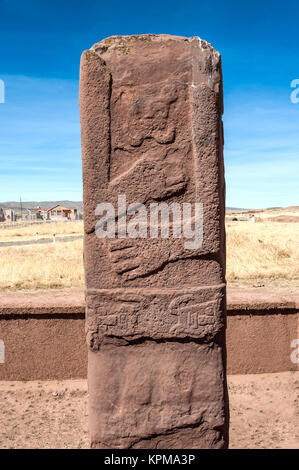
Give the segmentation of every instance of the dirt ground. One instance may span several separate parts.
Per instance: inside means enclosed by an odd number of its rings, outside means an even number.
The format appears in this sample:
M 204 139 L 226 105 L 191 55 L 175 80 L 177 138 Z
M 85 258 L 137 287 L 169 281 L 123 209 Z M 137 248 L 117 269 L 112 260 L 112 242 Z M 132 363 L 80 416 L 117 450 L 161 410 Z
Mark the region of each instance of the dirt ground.
M 87 385 L 85 380 L 67 380 L 65 381 L 0 382 L 0 448 L 88 448 L 87 413 Z M 285 372 L 274 374 L 242 375 L 228 376 L 229 388 L 231 417 L 230 434 L 230 448 L 299 448 L 299 431 L 298 427 L 299 413 L 299 372 Z

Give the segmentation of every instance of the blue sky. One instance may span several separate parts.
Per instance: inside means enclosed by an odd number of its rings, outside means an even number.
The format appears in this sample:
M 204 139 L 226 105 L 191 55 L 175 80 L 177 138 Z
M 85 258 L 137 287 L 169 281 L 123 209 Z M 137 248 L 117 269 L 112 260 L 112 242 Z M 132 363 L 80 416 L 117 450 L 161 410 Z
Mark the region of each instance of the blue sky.
M 63 199 L 82 200 L 79 114 L 78 109 L 78 77 L 81 52 L 105 37 L 117 34 L 165 33 L 186 36 L 199 36 L 209 42 L 222 53 L 224 84 L 224 97 L 225 161 L 228 206 L 257 208 L 275 206 L 298 205 L 299 143 L 299 105 L 291 102 L 291 81 L 299 77 L 299 4 L 297 0 L 227 1 L 158 1 L 144 2 L 132 0 L 128 2 L 92 0 L 78 1 L 0 0 L 0 78 L 5 82 L 5 103 L 0 103 L 0 201 L 17 200 L 56 200 Z

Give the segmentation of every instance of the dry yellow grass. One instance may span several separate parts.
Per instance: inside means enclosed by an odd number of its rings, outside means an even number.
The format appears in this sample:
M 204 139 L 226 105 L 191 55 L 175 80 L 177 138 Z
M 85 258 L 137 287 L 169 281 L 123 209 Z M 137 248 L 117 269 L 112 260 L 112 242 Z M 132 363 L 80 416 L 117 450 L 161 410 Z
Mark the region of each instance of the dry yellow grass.
M 261 218 L 264 219 L 281 216 L 290 216 L 292 217 L 297 216 L 298 218 L 299 214 L 298 210 L 265 210 L 267 211 L 258 212 L 256 215 L 257 218 Z
M 83 285 L 84 281 L 84 275 L 82 258 L 83 246 L 83 240 L 77 240 L 64 243 L 18 246 L 0 248 L 1 263 L 0 278 L 0 290 L 17 289 L 35 289 L 65 287 L 74 287 Z
M 72 222 L 68 222 L 46 223 L 32 224 L 25 227 L 7 228 L 2 228 L 0 223 L 0 242 L 16 241 L 27 240 L 34 240 L 37 231 L 39 235 L 39 239 L 50 238 L 54 232 L 57 237 L 62 236 L 71 236 L 83 234 L 83 221 L 76 221 Z
M 263 279 L 274 280 L 299 280 L 299 223 L 289 223 L 271 222 L 264 219 L 254 224 L 249 221 L 227 223 L 227 281 L 235 283 L 243 281 Z M 83 240 L 77 240 L 64 243 L 6 247 L 0 247 L 1 264 L 0 277 L 0 290 L 19 289 L 36 289 L 83 286 L 84 282 L 84 275 L 82 258 Z M 38 230 L 41 238 L 48 238 L 55 231 L 58 236 L 75 235 L 83 233 L 83 227 L 82 223 L 63 223 L 39 225 Z M 35 228 L 33 224 L 29 227 L 0 231 L 0 241 L 31 239 L 35 232 Z M 286 214 L 282 210 L 282 216 Z
M 281 216 L 295 216 L 299 217 L 299 210 L 298 206 L 293 206 L 295 207 L 283 208 L 279 208 L 267 209 L 261 210 L 261 209 L 249 211 L 250 210 L 241 211 L 243 210 L 228 210 L 227 212 L 227 216 L 233 217 L 231 216 L 242 217 L 248 219 L 251 214 L 254 213 L 256 217 L 256 219 L 264 219 Z
M 299 223 L 288 223 L 270 222 L 264 221 L 256 224 L 249 222 L 234 222 L 227 225 L 227 277 L 228 281 L 251 279 L 299 279 Z

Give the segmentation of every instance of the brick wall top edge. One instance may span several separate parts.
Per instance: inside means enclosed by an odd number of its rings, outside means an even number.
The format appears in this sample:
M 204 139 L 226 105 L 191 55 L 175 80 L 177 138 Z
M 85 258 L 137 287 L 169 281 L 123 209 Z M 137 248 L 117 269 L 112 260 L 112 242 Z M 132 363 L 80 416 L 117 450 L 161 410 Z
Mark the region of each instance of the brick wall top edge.
M 84 290 L 66 290 L 29 293 L 12 292 L 8 293 L 2 293 L 0 296 L 0 315 L 43 315 L 76 314 L 81 315 L 85 313 Z M 273 313 L 277 310 L 290 310 L 290 313 L 295 313 L 299 311 L 299 295 L 293 293 L 264 291 L 229 289 L 227 289 L 227 315 L 235 315 L 242 312 L 244 314 L 252 314 Z

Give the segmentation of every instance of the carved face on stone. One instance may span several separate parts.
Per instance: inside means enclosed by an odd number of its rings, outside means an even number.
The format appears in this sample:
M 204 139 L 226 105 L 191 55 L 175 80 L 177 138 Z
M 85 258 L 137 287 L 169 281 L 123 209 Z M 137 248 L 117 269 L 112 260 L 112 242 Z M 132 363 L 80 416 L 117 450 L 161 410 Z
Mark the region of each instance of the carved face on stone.
M 178 98 L 178 93 L 175 87 L 163 87 L 159 84 L 149 87 L 149 86 L 132 90 L 120 91 L 117 102 L 115 104 L 115 120 L 118 121 L 118 117 L 126 115 L 126 121 L 122 119 L 122 123 L 119 128 L 118 141 L 114 141 L 116 149 L 119 144 L 128 150 L 132 147 L 138 147 L 142 145 L 146 139 L 153 139 L 156 143 L 163 144 L 171 143 L 174 139 L 174 129 L 169 120 L 170 107 Z
M 170 173 L 174 173 L 172 168 L 174 164 L 174 172 L 177 173 L 176 167 L 181 165 L 185 152 L 178 152 L 177 140 L 178 126 L 182 124 L 177 122 L 176 111 L 179 100 L 179 89 L 173 85 L 157 83 L 155 84 L 116 90 L 112 97 L 111 133 L 112 137 L 111 146 L 111 174 L 112 178 L 139 160 L 145 157 L 151 160 L 161 161 L 169 154 L 177 154 L 170 167 Z

